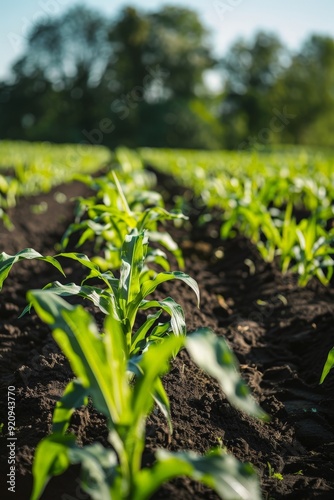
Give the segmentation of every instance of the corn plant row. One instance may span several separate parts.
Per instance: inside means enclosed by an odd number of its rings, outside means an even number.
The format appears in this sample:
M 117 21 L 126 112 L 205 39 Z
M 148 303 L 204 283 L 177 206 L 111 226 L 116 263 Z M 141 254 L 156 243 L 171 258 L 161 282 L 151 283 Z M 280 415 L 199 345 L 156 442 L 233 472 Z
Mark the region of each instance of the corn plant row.
M 57 258 L 66 257 L 81 263 L 87 271 L 87 276 L 80 284 L 55 282 L 46 285 L 44 289 L 27 292 L 29 305 L 24 312 L 33 307 L 40 318 L 51 327 L 54 338 L 68 359 L 76 378 L 69 383 L 54 410 L 51 435 L 43 439 L 37 447 L 33 468 L 34 486 L 31 499 L 36 500 L 40 497 L 49 478 L 62 473 L 72 464 L 81 464 L 81 487 L 95 500 L 123 499 L 140 500 L 148 499 L 163 483 L 181 475 L 200 481 L 216 491 L 223 499 L 260 499 L 260 492 L 256 475 L 250 464 L 242 464 L 221 448 L 210 450 L 203 456 L 187 451 L 172 453 L 166 450 L 159 450 L 152 468 L 142 468 L 146 421 L 154 406 L 158 406 L 167 420 L 171 433 L 172 423 L 169 399 L 163 385 L 162 376 L 168 372 L 171 361 L 184 347 L 199 367 L 217 380 L 231 404 L 255 417 L 266 419 L 266 415 L 256 403 L 240 376 L 236 359 L 223 338 L 219 338 L 207 327 L 188 334 L 182 307 L 171 297 L 158 300 L 151 296 L 159 285 L 166 281 L 179 279 L 194 290 L 199 305 L 199 290 L 196 281 L 182 271 L 171 271 L 166 252 L 148 247 L 150 237 L 173 252 L 182 264 L 180 253 L 168 234 L 156 226 L 167 220 L 180 221 L 184 216 L 178 212 L 166 212 L 156 194 L 157 205 L 153 204 L 154 196 L 143 190 L 141 198 L 134 194 L 138 187 L 135 182 L 131 189 L 119 171 L 103 179 L 94 180 L 97 191 L 96 196 L 88 200 L 80 200 L 79 213 L 85 223 L 79 227 L 73 226 L 65 233 L 63 244 L 67 243 L 69 234 L 81 230 L 81 239 L 92 237 L 98 241 L 114 244 L 112 259 L 105 251 L 101 268 L 84 254 L 65 252 L 53 257 L 45 257 L 30 249 L 26 249 L 13 256 L 2 254 L 0 258 L 0 288 L 14 264 L 20 260 L 37 258 L 45 261 L 64 272 Z M 99 443 L 82 447 L 76 445 L 76 437 L 68 431 L 72 414 L 76 409 L 88 404 L 89 399 L 99 412 L 105 416 L 110 447 L 105 448 Z M 80 305 L 72 306 L 62 297 L 79 295 L 91 301 L 105 316 L 103 331 L 99 331 L 93 316 Z M 99 279 L 101 286 L 89 285 L 90 278 Z M 123 175 L 128 173 L 123 161 Z M 111 271 L 119 266 L 117 276 Z M 104 236 L 102 229 L 103 225 L 108 233 Z
M 270 262 L 277 258 L 284 273 L 290 270 L 298 273 L 300 286 L 305 286 L 312 277 L 316 276 L 324 285 L 328 285 L 333 273 L 333 251 L 334 229 L 331 227 L 334 213 L 334 179 L 333 158 L 317 152 L 296 151 L 271 154 L 262 154 L 238 152 L 199 152 L 143 149 L 139 151 L 144 161 L 180 179 L 183 184 L 191 188 L 209 208 L 220 207 L 223 211 L 223 220 L 221 228 L 221 238 L 231 238 L 238 232 L 248 237 L 255 244 L 265 261 Z M 297 220 L 298 211 L 307 215 Z
M 80 235 L 77 245 L 78 249 L 87 241 L 94 242 L 94 248 L 95 254 L 92 259 L 103 270 L 119 268 L 121 263 L 120 256 L 121 249 L 125 236 L 133 229 L 139 231 L 146 230 L 150 241 L 161 246 L 173 254 L 181 268 L 183 267 L 182 253 L 167 231 L 158 231 L 158 225 L 164 225 L 168 220 L 181 221 L 186 218 L 180 210 L 174 210 L 169 212 L 165 209 L 162 197 L 153 189 L 156 182 L 155 175 L 144 170 L 143 165 L 138 155 L 124 148 L 119 148 L 115 151 L 114 168 L 101 177 L 93 179 L 89 176 L 76 176 L 94 191 L 92 197 L 78 200 L 75 222 L 68 227 L 62 239 L 62 247 L 66 248 L 72 235 L 76 233 Z M 168 271 L 170 266 L 166 255 L 161 250 L 150 248 L 148 259 L 154 261 Z
M 83 145 L 58 145 L 47 143 L 33 143 L 17 141 L 0 141 L 0 216 L 8 228 L 12 228 L 6 210 L 15 206 L 17 197 L 22 196 L 30 196 L 49 191 L 54 187 L 73 180 L 78 173 L 85 173 L 90 174 L 95 172 L 103 166 L 111 161 L 111 155 L 108 149 L 100 146 Z
M 212 152 L 157 150 L 146 148 L 139 151 L 144 163 L 149 164 L 180 179 L 184 185 L 191 187 L 197 197 L 201 197 L 208 207 L 218 206 L 224 210 L 221 232 L 221 238 L 234 237 L 236 230 L 250 238 L 257 247 L 264 260 L 272 262 L 276 257 L 283 272 L 290 270 L 298 273 L 300 286 L 305 286 L 313 276 L 317 277 L 323 285 L 328 285 L 333 275 L 334 263 L 332 256 L 334 236 L 333 221 L 334 177 L 334 157 L 326 153 L 289 148 L 280 153 L 262 154 L 239 152 Z M 334 368 L 334 347 L 329 353 L 323 369 L 320 382 L 324 381 L 330 370 Z M 311 215 L 298 221 L 293 214 L 295 210 L 305 210 Z

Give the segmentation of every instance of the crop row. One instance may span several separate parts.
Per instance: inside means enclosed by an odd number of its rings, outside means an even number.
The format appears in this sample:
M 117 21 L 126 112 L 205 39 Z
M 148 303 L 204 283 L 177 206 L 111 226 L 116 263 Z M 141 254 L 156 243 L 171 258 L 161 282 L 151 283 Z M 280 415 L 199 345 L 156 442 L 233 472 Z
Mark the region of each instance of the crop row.
M 33 468 L 34 486 L 31 500 L 38 500 L 50 476 L 61 474 L 72 464 L 81 463 L 81 486 L 94 499 L 148 499 L 164 482 L 181 475 L 188 476 L 214 489 L 223 499 L 260 499 L 259 485 L 255 472 L 249 464 L 242 464 L 221 448 L 210 450 L 203 457 L 193 452 L 159 450 L 152 468 L 142 468 L 146 420 L 156 405 L 165 417 L 172 433 L 172 423 L 169 399 L 161 379 L 169 370 L 171 361 L 183 347 L 199 367 L 217 380 L 231 404 L 255 417 L 266 419 L 266 415 L 256 403 L 240 375 L 236 359 L 223 338 L 219 338 L 205 326 L 188 334 L 183 308 L 170 297 L 154 300 L 154 291 L 163 282 L 176 279 L 191 287 L 199 303 L 199 290 L 196 281 L 181 270 L 171 272 L 170 255 L 172 251 L 181 268 L 183 264 L 181 252 L 163 224 L 169 220 L 179 223 L 186 217 L 179 211 L 167 211 L 159 194 L 151 190 L 153 175 L 143 171 L 140 160 L 132 153 L 119 150 L 119 166 L 102 177 L 92 178 L 83 175 L 82 180 L 90 185 L 95 192 L 91 198 L 79 200 L 75 221 L 65 232 L 62 242 L 65 251 L 72 235 L 77 232 L 79 246 L 90 240 L 97 252 L 91 259 L 82 253 L 64 251 L 58 255 L 45 257 L 30 249 L 25 249 L 13 256 L 2 253 L 0 257 L 0 288 L 14 264 L 23 259 L 42 259 L 64 274 L 59 259 L 67 258 L 82 265 L 86 275 L 80 284 L 53 282 L 41 289 L 27 292 L 28 305 L 23 314 L 34 308 L 40 319 L 50 326 L 54 338 L 69 361 L 76 378 L 69 382 L 61 399 L 57 402 L 53 416 L 52 434 L 42 440 L 36 450 Z M 76 445 L 76 436 L 68 431 L 73 412 L 89 402 L 107 418 L 109 448 L 97 443 L 82 447 Z M 106 316 L 101 332 L 93 316 L 81 305 L 71 305 L 65 298 L 74 295 L 80 296 L 89 301 Z
M 139 151 L 143 161 L 173 176 L 186 187 L 191 188 L 196 196 L 200 197 L 208 208 L 218 207 L 222 209 L 221 238 L 231 238 L 238 232 L 249 238 L 256 246 L 265 261 L 270 262 L 277 259 L 283 272 L 290 270 L 298 274 L 300 286 L 305 286 L 313 276 L 317 277 L 324 285 L 328 284 L 333 274 L 334 261 L 332 257 L 334 236 L 333 222 L 334 208 L 334 158 L 319 152 L 292 150 L 276 153 L 212 152 L 157 150 L 145 148 Z M 205 219 L 210 218 L 210 212 Z
M 237 231 L 249 238 L 255 245 L 265 261 L 271 262 L 277 259 L 283 274 L 289 270 L 298 273 L 298 282 L 300 286 L 306 286 L 310 279 L 315 276 L 325 285 L 329 284 L 334 272 L 333 248 L 334 232 L 334 157 L 326 152 L 288 148 L 275 153 L 217 152 L 142 148 L 139 152 L 141 158 L 144 163 L 173 176 L 185 186 L 192 189 L 194 193 L 210 209 L 217 207 L 222 209 L 222 219 L 220 235 L 223 239 L 235 237 Z M 329 353 L 323 369 L 320 382 L 324 381 L 330 370 L 334 368 L 334 347 Z M 210 211 L 202 217 L 206 221 L 211 219 Z
M 15 141 L 0 141 L 0 217 L 8 228 L 12 227 L 6 211 L 9 208 L 14 207 L 19 196 L 30 196 L 49 191 L 54 187 L 73 180 L 79 173 L 88 174 L 93 173 L 112 160 L 109 149 L 99 146 L 83 145 L 56 145 L 48 143 L 34 143 Z

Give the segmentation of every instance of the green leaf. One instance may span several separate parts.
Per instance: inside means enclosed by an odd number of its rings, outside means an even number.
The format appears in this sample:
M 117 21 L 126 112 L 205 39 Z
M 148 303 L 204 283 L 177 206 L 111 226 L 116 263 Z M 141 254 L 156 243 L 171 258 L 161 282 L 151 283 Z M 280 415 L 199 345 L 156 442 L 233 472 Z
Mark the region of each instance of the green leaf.
M 154 314 L 150 315 L 149 314 L 145 322 L 138 328 L 137 332 L 133 335 L 131 349 L 131 353 L 136 353 L 138 344 L 142 342 L 145 338 L 149 330 L 160 316 L 162 312 L 161 309 Z
M 148 342 L 157 341 L 162 340 L 160 339 L 164 337 L 171 332 L 172 332 L 171 323 L 169 320 L 168 322 L 164 323 L 158 323 L 152 330 L 147 340 Z
M 149 396 L 154 394 L 165 404 L 168 412 L 166 397 L 161 390 L 161 386 L 157 385 L 157 379 L 169 370 L 169 361 L 181 348 L 184 344 L 184 338 L 171 335 L 160 343 L 152 345 L 139 359 L 138 366 L 142 375 L 138 377 L 133 392 L 132 413 L 134 422 L 139 422 L 149 414 L 153 401 Z
M 147 255 L 145 260 L 145 264 L 147 264 L 153 262 L 161 266 L 164 271 L 170 271 L 170 264 L 167 257 L 165 253 L 159 249 L 154 249 L 150 248 Z
M 110 314 L 110 307 L 114 304 L 113 295 L 108 292 L 99 288 L 86 285 L 82 286 L 79 286 L 74 283 L 70 283 L 64 285 L 57 281 L 45 286 L 43 289 L 63 297 L 79 295 L 80 296 L 91 301 L 102 313 L 106 314 Z M 20 318 L 30 311 L 31 307 L 31 303 L 29 303 L 21 313 Z
M 198 286 L 196 281 L 188 275 L 180 271 L 175 271 L 171 272 L 163 272 L 158 274 L 154 279 L 146 281 L 142 285 L 141 289 L 142 297 L 144 298 L 148 295 L 154 292 L 158 285 L 164 282 L 175 279 L 181 280 L 185 283 L 195 292 L 197 300 L 197 305 L 199 308 L 200 298 L 200 294 Z
M 128 383 L 128 379 L 126 375 L 128 359 L 128 347 L 126 341 L 126 336 L 124 330 L 123 324 L 112 314 L 106 317 L 104 325 L 105 333 L 104 342 L 106 349 L 106 361 L 110 374 L 110 381 L 109 389 L 115 409 L 116 413 L 113 418 L 115 423 L 128 424 L 131 420 L 131 416 L 129 412 L 130 390 Z
M 67 429 L 70 422 L 70 419 L 75 409 L 79 408 L 84 405 L 87 405 L 88 401 L 88 393 L 87 388 L 82 385 L 81 381 L 77 379 L 69 382 L 60 400 L 56 404 L 52 421 L 53 425 L 52 427 L 53 433 L 63 434 Z
M 48 285 L 43 289 L 52 292 L 60 296 L 69 296 L 78 295 L 84 298 L 89 300 L 105 314 L 109 314 L 109 306 L 110 298 L 106 292 L 98 287 L 94 287 L 86 285 L 82 286 L 79 286 L 74 283 L 70 283 L 64 285 L 57 281 L 53 283 Z
M 165 232 L 155 231 L 150 230 L 148 233 L 149 240 L 158 243 L 173 254 L 177 261 L 179 268 L 182 269 L 184 268 L 184 261 L 181 249 L 178 246 L 169 233 Z
M 40 497 L 47 483 L 52 476 L 62 474 L 70 466 L 70 460 L 68 454 L 70 448 L 74 447 L 75 443 L 75 436 L 73 435 L 52 434 L 41 441 L 37 446 L 32 469 L 34 480 L 33 491 L 31 496 L 31 500 L 38 500 Z
M 72 464 L 79 463 L 81 464 L 81 488 L 94 500 L 110 500 L 111 498 L 110 488 L 116 474 L 117 462 L 117 458 L 115 452 L 109 449 L 105 449 L 100 443 L 95 443 L 92 445 L 86 446 L 82 448 L 75 447 L 70 449 L 68 453 L 69 458 Z
M 169 399 L 164 387 L 160 378 L 157 378 L 156 381 L 154 390 L 153 395 L 154 400 L 167 421 L 170 433 L 172 434 L 173 431 L 171 415 L 170 404 Z
M 142 469 L 137 476 L 135 489 L 133 500 L 146 500 L 164 483 L 174 478 L 181 476 L 186 476 L 202 483 L 215 490 L 222 499 L 227 500 L 261 500 L 261 496 L 259 484 L 255 473 L 252 467 L 248 464 L 243 464 L 233 457 L 218 449 L 208 453 L 204 456 L 200 456 L 192 452 L 181 452 L 173 453 L 163 450 L 159 450 L 156 455 L 157 461 L 151 469 Z
M 89 269 L 90 273 L 88 277 L 83 281 L 86 281 L 91 278 L 98 278 L 105 282 L 109 287 L 109 279 L 107 279 L 106 274 L 101 272 L 98 266 L 89 259 L 86 255 L 81 253 L 71 252 L 67 253 L 63 252 L 63 253 L 58 254 L 54 257 L 60 258 L 58 257 L 68 258 L 75 261 L 79 262 L 83 266 Z M 113 277 L 112 273 L 108 274 Z
M 134 230 L 131 234 L 126 236 L 121 253 L 122 264 L 120 272 L 119 289 L 119 302 L 122 309 L 125 312 L 129 304 L 137 298 L 140 293 L 140 274 L 142 270 L 147 248 L 147 239 L 144 232 L 138 233 Z
M 45 257 L 33 249 L 27 248 L 22 250 L 14 255 L 10 255 L 3 252 L 0 255 L 0 290 L 12 267 L 16 262 L 23 260 L 29 260 L 36 259 L 47 262 L 56 267 L 65 277 L 65 274 L 61 266 L 58 261 L 54 258 L 50 256 Z
M 142 216 L 138 223 L 138 230 L 146 230 L 144 229 L 150 230 L 155 228 L 158 221 L 162 221 L 179 219 L 188 220 L 188 217 L 184 215 L 181 211 L 169 212 L 162 207 L 156 206 L 147 209 L 143 212 Z
M 0 210 L 0 220 L 1 220 L 8 231 L 13 231 L 15 228 L 14 224 L 12 223 L 10 218 L 9 217 L 1 207 Z
M 98 270 L 98 268 L 89 258 L 89 257 L 84 254 L 75 252 L 63 252 L 61 253 L 56 255 L 56 257 L 60 257 L 67 258 L 74 260 L 78 262 L 84 266 L 92 270 Z
M 71 235 L 76 232 L 81 230 L 87 228 L 87 221 L 82 221 L 82 222 L 70 224 L 63 235 L 60 244 L 61 248 L 64 249 L 68 246 L 69 240 Z M 88 238 L 88 232 L 85 231 L 87 236 L 87 238 L 84 239 Z M 80 246 L 79 242 L 76 246 Z M 92 233 L 90 229 L 89 231 L 91 233 Z
M 52 329 L 54 338 L 70 362 L 73 371 L 91 395 L 97 409 L 109 418 L 111 416 L 113 421 L 117 421 L 119 416 L 110 392 L 112 384 L 112 374 L 107 362 L 107 355 L 103 338 L 99 334 L 93 318 L 80 306 L 73 307 L 53 293 L 43 290 L 28 291 L 28 298 L 31 302 L 36 312 Z
M 268 420 L 268 416 L 260 407 L 253 398 L 248 387 L 241 377 L 238 368 L 238 361 L 228 346 L 223 337 L 217 337 L 209 328 L 201 328 L 186 337 L 186 348 L 196 364 L 208 374 L 217 380 L 230 403 L 238 409 L 244 411 L 250 415 L 266 420 Z
M 171 316 L 171 328 L 175 335 L 186 335 L 187 332 L 183 309 L 179 304 L 174 301 L 171 297 L 167 297 L 161 301 L 154 300 L 150 301 L 143 300 L 140 304 L 139 309 L 144 310 L 151 308 L 160 308 L 166 312 Z
M 334 366 L 334 348 L 332 348 L 329 352 L 321 375 L 320 384 L 322 384 L 330 371 Z
M 117 189 L 125 211 L 128 215 L 130 215 L 131 217 L 132 213 L 129 207 L 123 191 L 121 185 L 118 180 L 117 176 L 114 170 L 112 172 L 113 179 L 115 183 Z

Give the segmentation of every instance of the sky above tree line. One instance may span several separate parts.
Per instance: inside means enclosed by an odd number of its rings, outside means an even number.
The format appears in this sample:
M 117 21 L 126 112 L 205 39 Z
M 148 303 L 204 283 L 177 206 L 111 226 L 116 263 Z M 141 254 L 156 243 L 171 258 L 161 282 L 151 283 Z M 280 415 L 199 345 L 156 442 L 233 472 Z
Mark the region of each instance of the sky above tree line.
M 156 10 L 166 4 L 188 7 L 198 12 L 203 23 L 211 33 L 211 44 L 216 56 L 223 56 L 233 42 L 240 37 L 249 38 L 259 29 L 275 32 L 290 49 L 297 50 L 310 33 L 317 33 L 334 37 L 334 4 L 333 0 L 270 0 L 190 0 L 171 0 L 167 1 L 155 0 L 135 0 L 129 1 L 119 0 L 67 0 L 16 0 L 2 4 L 1 8 L 0 25 L 0 79 L 7 78 L 10 66 L 20 55 L 25 47 L 25 41 L 27 34 L 33 25 L 41 19 L 57 16 L 72 6 L 80 4 L 105 12 L 109 17 L 115 17 L 124 6 L 131 5 L 141 9 Z

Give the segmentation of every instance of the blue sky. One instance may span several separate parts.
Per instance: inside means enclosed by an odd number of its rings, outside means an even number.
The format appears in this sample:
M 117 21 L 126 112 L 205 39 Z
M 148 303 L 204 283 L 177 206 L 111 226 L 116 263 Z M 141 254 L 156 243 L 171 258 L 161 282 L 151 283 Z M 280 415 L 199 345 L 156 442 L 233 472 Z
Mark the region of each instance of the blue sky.
M 212 32 L 211 42 L 216 54 L 223 55 L 233 41 L 240 36 L 248 38 L 258 29 L 264 29 L 276 32 L 290 48 L 297 49 L 309 34 L 313 32 L 334 36 L 334 0 L 183 0 L 175 1 L 147 0 L 143 1 L 105 0 L 80 0 L 81 4 L 99 9 L 109 16 L 117 14 L 122 7 L 129 4 L 151 10 L 157 9 L 166 4 L 182 5 L 197 10 L 203 22 Z M 69 7 L 77 4 L 78 0 L 10 0 L 2 3 L 0 21 L 0 79 L 8 74 L 10 66 L 21 53 L 24 48 L 26 33 L 36 20 L 48 16 L 56 16 Z

